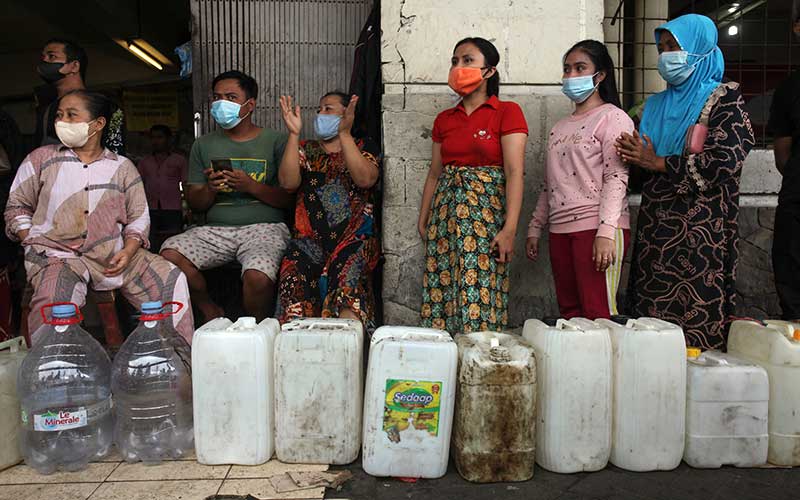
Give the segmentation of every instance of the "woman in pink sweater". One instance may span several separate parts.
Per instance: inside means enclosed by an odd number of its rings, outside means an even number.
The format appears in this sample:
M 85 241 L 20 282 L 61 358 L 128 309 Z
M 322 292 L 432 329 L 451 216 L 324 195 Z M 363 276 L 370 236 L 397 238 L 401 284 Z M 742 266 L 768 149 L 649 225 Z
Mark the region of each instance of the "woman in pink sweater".
M 607 318 L 617 313 L 616 294 L 619 283 L 623 257 L 629 238 L 630 229 L 627 197 L 628 170 L 615 152 L 615 140 L 624 132 L 630 133 L 635 128 L 632 120 L 621 110 L 613 70 L 613 62 L 604 44 L 593 40 L 585 40 L 574 45 L 564 57 L 563 76 L 563 91 L 575 104 L 575 111 L 555 125 L 550 134 L 547 147 L 545 181 L 529 226 L 526 252 L 529 259 L 536 260 L 542 230 L 549 224 L 549 250 L 561 317 Z

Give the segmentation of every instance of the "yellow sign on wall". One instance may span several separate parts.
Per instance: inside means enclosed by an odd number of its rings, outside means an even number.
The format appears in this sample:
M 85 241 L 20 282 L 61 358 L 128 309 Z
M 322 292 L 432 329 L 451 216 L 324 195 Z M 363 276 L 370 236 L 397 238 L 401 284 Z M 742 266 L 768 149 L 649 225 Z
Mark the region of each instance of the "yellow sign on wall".
M 152 126 L 158 124 L 166 125 L 173 129 L 177 129 L 179 125 L 178 101 L 177 90 L 173 88 L 161 89 L 151 88 L 144 90 L 124 90 L 123 97 L 126 127 L 129 131 L 140 132 L 149 131 Z

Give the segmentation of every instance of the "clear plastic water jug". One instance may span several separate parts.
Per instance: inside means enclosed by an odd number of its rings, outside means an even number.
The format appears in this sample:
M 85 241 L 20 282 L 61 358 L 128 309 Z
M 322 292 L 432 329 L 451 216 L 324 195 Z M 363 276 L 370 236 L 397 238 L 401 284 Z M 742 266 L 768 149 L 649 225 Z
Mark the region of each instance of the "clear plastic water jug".
M 142 304 L 140 323 L 127 339 L 114 359 L 111 383 L 116 405 L 116 423 L 114 429 L 114 437 L 119 450 L 125 460 L 129 462 L 142 461 L 148 463 L 159 463 L 162 459 L 183 457 L 193 449 L 192 389 L 191 370 L 191 347 L 174 329 L 165 325 L 166 321 L 184 306 L 175 302 L 149 302 Z M 176 311 L 164 312 L 164 306 L 176 305 Z
M 41 310 L 45 325 L 39 330 L 40 340 L 24 360 L 19 372 L 17 389 L 21 404 L 21 447 L 26 464 L 43 474 L 50 474 L 59 469 L 73 471 L 85 468 L 91 460 L 101 458 L 107 454 L 112 444 L 113 421 L 110 377 L 111 365 L 105 349 L 79 325 L 83 318 L 76 304 L 67 303 L 45 305 Z

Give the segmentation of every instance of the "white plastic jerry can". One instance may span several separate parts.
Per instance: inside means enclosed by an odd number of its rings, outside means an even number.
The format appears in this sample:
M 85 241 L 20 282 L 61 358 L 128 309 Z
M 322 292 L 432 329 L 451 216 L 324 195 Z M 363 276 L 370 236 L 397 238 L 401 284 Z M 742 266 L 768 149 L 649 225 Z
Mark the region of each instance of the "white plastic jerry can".
M 492 332 L 459 335 L 456 340 L 459 350 L 459 363 L 452 450 L 459 475 L 472 482 L 504 482 L 529 480 L 534 474 L 535 448 L 536 365 L 532 346 L 519 336 Z
M 800 325 L 795 325 L 785 322 L 769 320 L 767 326 L 753 321 L 734 321 L 731 327 L 728 342 L 728 352 L 733 355 L 762 366 L 767 372 L 769 379 L 770 400 L 769 407 L 769 445 L 768 460 L 771 464 L 786 466 L 800 466 L 800 330 Z
M 569 320 L 559 319 L 554 327 L 534 319 L 526 321 L 522 336 L 534 346 L 537 363 L 537 407 L 536 462 L 545 469 L 559 473 L 570 473 L 602 470 L 607 464 L 611 450 L 612 412 L 612 349 L 608 329 L 593 321 L 581 318 L 574 318 Z
M 610 463 L 623 469 L 639 472 L 674 469 L 680 464 L 684 451 L 686 390 L 686 347 L 684 335 L 680 326 L 655 318 L 628 319 L 625 326 L 610 320 L 600 319 L 597 323 L 608 328 L 613 348 L 613 410 L 612 443 Z
M 199 463 L 209 465 L 225 464 L 256 465 L 264 463 L 272 457 L 274 450 L 274 340 L 280 327 L 276 319 L 266 319 L 258 325 L 253 317 L 242 317 L 234 323 L 225 318 L 217 318 L 205 324 L 194 333 L 192 347 L 194 428 L 196 456 Z
M 447 472 L 457 378 L 457 346 L 446 331 L 421 328 L 384 326 L 376 330 L 371 341 L 365 396 L 363 429 L 364 435 L 362 462 L 363 470 L 372 476 L 387 477 L 440 478 Z
M 28 351 L 23 337 L 16 337 L 4 342 L 0 343 L 0 471 L 22 461 L 23 457 L 20 451 L 19 434 L 21 409 L 17 389 L 17 377 L 20 366 Z
M 684 459 L 688 465 L 697 468 L 718 468 L 725 464 L 740 467 L 757 467 L 767 462 L 769 437 L 768 428 L 769 387 L 768 375 L 762 367 L 718 351 L 708 351 L 700 354 L 698 349 L 690 348 L 687 371 L 686 440 Z
M 346 464 L 356 461 L 360 449 L 363 388 L 363 327 L 359 321 L 343 319 L 301 319 L 284 324 L 275 345 L 276 451 L 279 461 L 290 463 Z

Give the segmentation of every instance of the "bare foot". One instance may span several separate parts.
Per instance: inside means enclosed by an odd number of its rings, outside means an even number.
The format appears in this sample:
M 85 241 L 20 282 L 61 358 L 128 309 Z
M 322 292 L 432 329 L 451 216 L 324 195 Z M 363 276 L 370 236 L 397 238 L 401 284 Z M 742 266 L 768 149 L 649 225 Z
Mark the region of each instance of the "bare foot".
M 204 318 L 204 321 L 207 322 L 217 318 L 224 317 L 225 314 L 224 309 L 214 303 L 209 301 L 201 304 L 197 304 L 197 306 Z

